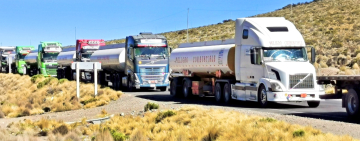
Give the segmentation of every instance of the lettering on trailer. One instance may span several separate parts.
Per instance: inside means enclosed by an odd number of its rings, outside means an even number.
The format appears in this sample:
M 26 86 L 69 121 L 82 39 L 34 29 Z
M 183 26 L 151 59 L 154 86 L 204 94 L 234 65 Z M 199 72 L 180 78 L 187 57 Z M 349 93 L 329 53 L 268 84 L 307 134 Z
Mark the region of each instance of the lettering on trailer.
M 224 48 L 222 48 L 219 52 L 218 60 L 218 64 L 221 65 L 223 64 L 223 58 Z
M 59 57 L 58 61 L 59 60 L 66 60 L 68 58 L 66 57 Z
M 193 57 L 193 63 L 203 63 L 216 62 L 216 55 L 209 55 L 207 56 L 197 56 Z
M 87 42 L 89 43 L 87 44 L 99 44 L 100 42 L 101 41 L 91 40 Z
M 188 63 L 188 57 L 176 57 L 175 59 L 175 63 Z
M 271 45 L 284 46 L 304 46 L 303 42 L 301 41 L 269 41 L 270 46 Z
M 97 57 L 98 60 L 110 60 L 109 56 L 100 56 L 102 57 Z

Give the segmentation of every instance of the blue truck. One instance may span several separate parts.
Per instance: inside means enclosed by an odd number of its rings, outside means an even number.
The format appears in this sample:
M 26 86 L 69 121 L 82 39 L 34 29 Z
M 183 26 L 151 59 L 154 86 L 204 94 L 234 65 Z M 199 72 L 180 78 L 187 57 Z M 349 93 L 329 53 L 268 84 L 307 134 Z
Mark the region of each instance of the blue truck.
M 98 78 L 99 84 L 108 85 L 117 90 L 133 91 L 135 89 L 147 88 L 158 89 L 165 92 L 169 86 L 169 59 L 170 49 L 168 46 L 167 39 L 162 35 L 156 35 L 148 32 L 146 33 L 140 33 L 139 35 L 129 36 L 126 37 L 126 43 L 112 44 L 103 46 L 98 50 L 93 53 L 90 59 L 91 62 L 101 62 L 101 69 L 98 73 Z

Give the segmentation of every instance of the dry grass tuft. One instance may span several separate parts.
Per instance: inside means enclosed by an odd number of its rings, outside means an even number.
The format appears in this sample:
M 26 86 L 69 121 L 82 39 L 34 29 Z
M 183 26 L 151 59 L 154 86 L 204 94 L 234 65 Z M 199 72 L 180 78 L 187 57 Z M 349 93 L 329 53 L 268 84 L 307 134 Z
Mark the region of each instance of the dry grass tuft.
M 64 135 L 58 134 L 53 134 L 54 132 L 48 134 L 49 140 L 53 140 L 55 136 L 64 136 L 65 139 L 79 140 L 79 132 L 92 138 L 92 140 L 132 140 L 142 141 L 149 140 L 202 140 L 206 141 L 215 140 L 276 140 L 316 140 L 341 141 L 356 140 L 349 136 L 340 136 L 322 133 L 321 131 L 308 126 L 292 125 L 283 121 L 279 121 L 271 118 L 267 118 L 256 116 L 250 116 L 238 112 L 209 109 L 205 109 L 198 106 L 188 106 L 175 111 L 168 111 L 155 113 L 145 112 L 144 117 L 124 116 L 115 116 L 106 122 L 99 125 L 87 125 L 81 122 L 72 124 L 66 127 L 72 132 Z M 6 132 L 14 133 L 14 131 L 21 133 L 26 129 L 35 132 L 57 130 L 60 128 L 66 128 L 63 122 L 59 122 L 52 120 L 42 120 L 34 122 L 27 120 L 17 123 L 9 124 L 9 128 L 14 130 Z M 162 120 L 158 123 L 159 114 Z M 89 134 L 84 134 L 85 130 Z
M 0 98 L 1 108 L 0 110 L 7 117 L 17 117 L 41 114 L 45 112 L 58 112 L 78 109 L 83 108 L 89 108 L 96 107 L 108 104 L 112 100 L 117 100 L 122 94 L 122 92 L 113 90 L 108 88 L 102 88 L 98 87 L 98 91 L 102 91 L 102 94 L 94 98 L 93 96 L 94 92 L 93 84 L 81 84 L 80 87 L 80 101 L 76 96 L 76 82 L 64 80 L 60 81 L 53 77 L 45 78 L 40 75 L 36 75 L 30 78 L 29 76 L 21 76 L 18 74 L 0 74 Z M 0 119 L 1 117 L 1 112 L 0 113 Z M 83 105 L 82 107 L 81 102 Z

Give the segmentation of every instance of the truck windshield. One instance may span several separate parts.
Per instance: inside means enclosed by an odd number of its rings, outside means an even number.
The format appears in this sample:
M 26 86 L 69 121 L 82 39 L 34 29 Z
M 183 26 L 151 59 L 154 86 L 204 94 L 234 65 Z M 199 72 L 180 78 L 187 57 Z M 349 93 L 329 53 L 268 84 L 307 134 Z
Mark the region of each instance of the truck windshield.
M 90 59 L 88 58 L 90 58 L 92 54 L 82 54 L 82 56 L 81 54 L 82 58 Z
M 58 53 L 44 53 L 43 55 L 43 59 L 46 61 L 50 61 L 55 60 L 57 59 Z
M 301 48 L 263 48 L 263 55 L 264 61 L 306 61 L 308 60 L 305 48 L 303 47 Z
M 134 48 L 134 52 L 136 57 L 145 56 L 157 56 L 155 55 L 163 56 L 167 57 L 168 55 L 168 49 L 164 47 L 146 47 L 142 48 Z
M 24 60 L 24 59 L 26 55 L 18 55 L 18 59 L 20 60 Z

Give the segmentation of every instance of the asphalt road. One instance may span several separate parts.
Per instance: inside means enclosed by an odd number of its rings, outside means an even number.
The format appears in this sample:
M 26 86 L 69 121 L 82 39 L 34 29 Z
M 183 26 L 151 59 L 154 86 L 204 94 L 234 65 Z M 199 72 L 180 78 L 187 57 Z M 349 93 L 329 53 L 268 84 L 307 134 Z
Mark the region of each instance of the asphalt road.
M 275 113 L 287 115 L 292 115 L 304 117 L 314 118 L 326 120 L 330 120 L 337 121 L 360 124 L 360 119 L 358 120 L 349 119 L 346 112 L 346 109 L 341 107 L 341 99 L 322 100 L 318 108 L 309 108 L 306 102 L 291 102 L 271 103 L 268 108 L 261 108 L 257 107 L 257 103 L 253 102 L 236 101 L 232 101 L 232 102 L 228 104 L 216 103 L 213 97 L 194 97 L 190 98 L 174 97 L 170 96 L 169 91 L 165 92 L 155 91 L 138 91 L 134 92 L 128 93 L 140 98 L 162 102 L 169 102 L 175 104 L 185 104 L 204 105 L 219 106 L 223 106 L 235 108 L 240 108 L 248 110 L 253 110 L 257 111 Z

